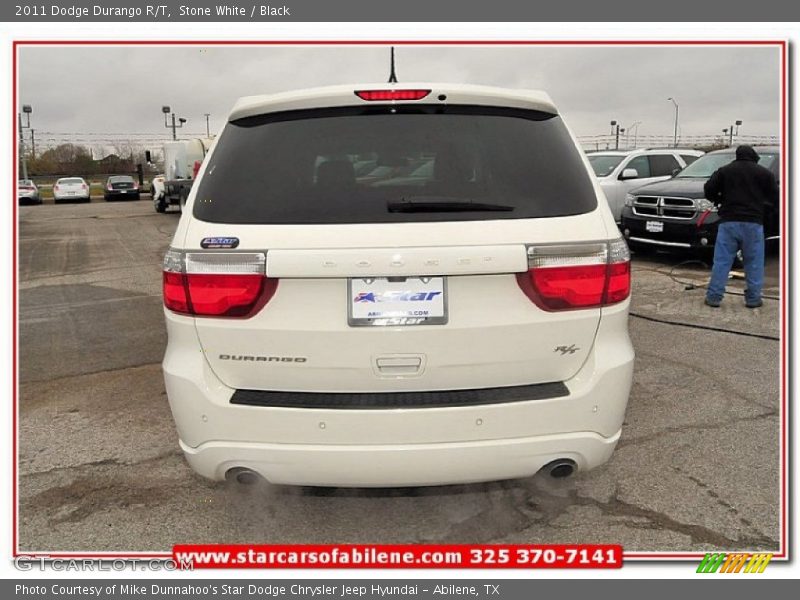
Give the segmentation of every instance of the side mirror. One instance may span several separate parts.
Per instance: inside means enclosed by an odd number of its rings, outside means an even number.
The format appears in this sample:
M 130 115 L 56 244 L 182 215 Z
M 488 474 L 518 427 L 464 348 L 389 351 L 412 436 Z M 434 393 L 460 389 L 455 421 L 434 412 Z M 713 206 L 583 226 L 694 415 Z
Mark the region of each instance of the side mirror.
M 146 162 L 148 163 L 152 163 L 152 156 L 150 151 L 146 149 L 145 154 Z
M 625 168 L 618 179 L 622 180 L 635 179 L 640 178 L 637 170 L 633 168 Z
M 675 177 L 681 170 L 680 168 L 676 168 L 672 170 L 671 175 L 673 177 Z

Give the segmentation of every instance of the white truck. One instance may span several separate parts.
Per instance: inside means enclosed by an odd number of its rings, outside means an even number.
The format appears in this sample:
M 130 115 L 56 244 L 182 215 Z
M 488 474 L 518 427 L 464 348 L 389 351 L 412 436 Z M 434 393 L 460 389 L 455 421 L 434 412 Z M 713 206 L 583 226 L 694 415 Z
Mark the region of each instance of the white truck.
M 163 147 L 164 174 L 163 184 L 159 180 L 159 185 L 151 186 L 155 211 L 162 213 L 170 206 L 182 207 L 185 203 L 197 172 L 205 156 L 208 152 L 213 140 L 209 138 L 195 138 L 191 139 L 166 142 Z M 152 159 L 149 150 L 146 155 L 149 163 Z

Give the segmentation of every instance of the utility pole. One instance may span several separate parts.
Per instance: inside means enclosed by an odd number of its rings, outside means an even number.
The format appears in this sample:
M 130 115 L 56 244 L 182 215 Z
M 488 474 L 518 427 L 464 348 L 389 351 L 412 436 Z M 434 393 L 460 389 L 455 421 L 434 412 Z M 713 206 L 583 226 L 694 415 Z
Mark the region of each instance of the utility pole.
M 31 136 L 31 160 L 35 160 L 36 156 L 35 143 L 35 129 L 31 128 L 30 130 Z
M 204 113 L 206 120 L 207 138 L 210 138 L 210 128 L 209 123 L 210 113 Z

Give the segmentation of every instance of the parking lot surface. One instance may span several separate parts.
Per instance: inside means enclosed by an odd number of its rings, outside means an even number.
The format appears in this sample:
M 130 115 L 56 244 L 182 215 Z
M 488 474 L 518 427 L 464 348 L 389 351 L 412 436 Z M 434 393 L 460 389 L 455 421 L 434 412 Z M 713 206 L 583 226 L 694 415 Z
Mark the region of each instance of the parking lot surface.
M 679 255 L 649 253 L 634 256 L 631 332 L 637 356 L 634 382 L 621 442 L 607 466 L 560 481 L 541 474 L 528 479 L 445 487 L 386 489 L 294 488 L 268 485 L 244 486 L 206 481 L 192 473 L 179 451 L 159 367 L 166 341 L 160 295 L 161 261 L 178 221 L 177 214 L 156 214 L 147 196 L 140 202 L 21 207 L 19 211 L 19 538 L 21 551 L 168 551 L 173 544 L 191 542 L 312 543 L 384 542 L 547 543 L 598 542 L 621 543 L 626 551 L 702 551 L 708 549 L 777 549 L 779 536 L 779 346 L 779 302 L 767 299 L 761 309 L 747 310 L 741 297 L 729 295 L 719 310 L 703 306 L 703 285 L 709 271 Z M 778 258 L 769 256 L 765 294 L 778 297 Z M 741 280 L 730 283 L 741 292 Z

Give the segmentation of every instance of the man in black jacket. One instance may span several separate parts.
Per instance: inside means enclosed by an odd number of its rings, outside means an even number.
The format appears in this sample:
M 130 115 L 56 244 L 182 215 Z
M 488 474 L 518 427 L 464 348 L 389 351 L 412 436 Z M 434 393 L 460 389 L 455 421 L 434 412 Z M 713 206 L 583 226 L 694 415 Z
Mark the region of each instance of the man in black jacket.
M 779 193 L 776 179 L 770 171 L 758 164 L 759 156 L 751 146 L 743 145 L 737 148 L 735 160 L 714 172 L 704 188 L 706 198 L 718 206 L 720 221 L 717 232 L 711 281 L 708 286 L 705 303 L 713 307 L 719 307 L 723 297 L 728 276 L 738 250 L 742 250 L 747 287 L 745 291 L 745 305 L 749 308 L 756 308 L 762 305 L 761 295 L 764 272 L 764 236 L 763 227 L 765 208 L 778 205 Z

